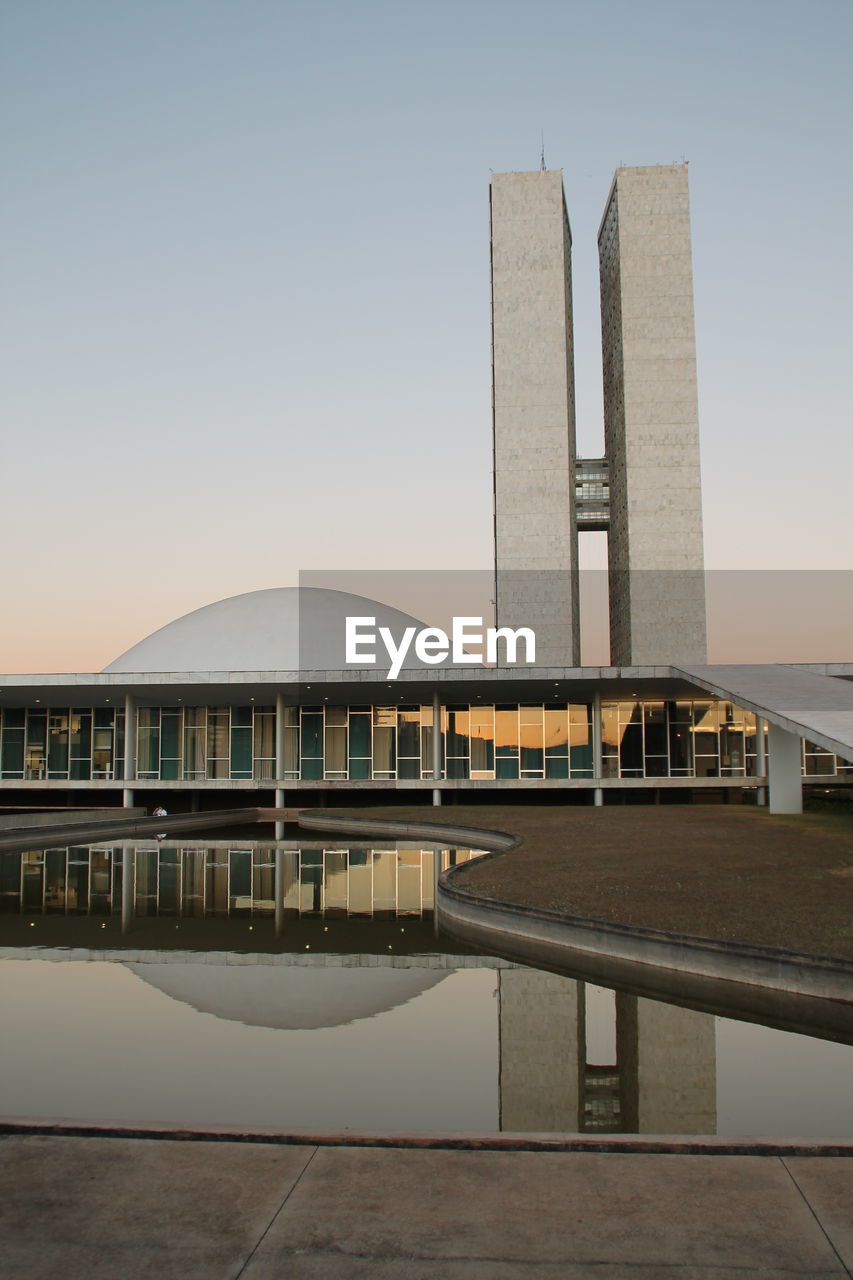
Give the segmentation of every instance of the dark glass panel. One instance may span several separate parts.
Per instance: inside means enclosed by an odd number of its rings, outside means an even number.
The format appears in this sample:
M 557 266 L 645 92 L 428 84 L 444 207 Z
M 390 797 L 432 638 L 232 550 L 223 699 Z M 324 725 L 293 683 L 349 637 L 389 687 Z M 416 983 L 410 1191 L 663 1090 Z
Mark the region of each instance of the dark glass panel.
M 160 847 L 159 856 L 158 914 L 175 915 L 178 909 L 179 864 L 178 851 L 172 848 Z
M 398 753 L 402 756 L 415 757 L 419 755 L 420 745 L 420 711 L 407 711 L 400 713 L 398 720 Z
M 644 704 L 644 735 L 646 755 L 666 755 L 667 749 L 667 725 L 665 704 L 661 702 L 650 702 Z
M 371 756 L 371 737 L 370 714 L 351 713 L 349 720 L 349 749 L 350 757 L 367 758 Z
M 252 858 L 251 851 L 233 850 L 229 852 L 230 882 L 230 895 L 232 900 L 239 897 L 251 898 L 252 886 Z
M 37 854 L 24 854 L 22 865 L 23 878 L 22 883 L 22 903 L 24 910 L 41 909 L 43 898 L 43 886 L 44 866 L 41 856 Z
M 3 777 L 7 778 L 22 777 L 24 760 L 24 728 L 13 728 L 4 726 L 2 734 L 2 763 Z
M 446 752 L 449 757 L 467 756 L 469 752 L 469 713 L 467 708 L 463 710 L 448 710 L 447 719 Z
M 569 775 L 569 762 L 568 757 L 563 756 L 549 755 L 546 760 L 546 777 L 551 778 L 567 778 Z
M 640 723 L 625 724 L 619 750 L 620 770 L 624 775 L 628 771 L 642 771 L 643 763 L 642 740 L 642 727 Z
M 27 743 L 30 748 L 38 746 L 45 747 L 47 742 L 47 716 L 45 711 L 30 711 L 27 716 Z
M 544 766 L 544 753 L 542 747 L 529 747 L 522 745 L 520 753 L 520 759 L 521 769 L 523 773 L 542 770 Z M 524 734 L 524 727 L 521 732 Z
M 684 722 L 671 724 L 669 728 L 669 745 L 671 766 L 673 770 L 690 770 L 692 766 L 692 736 L 689 726 Z
M 250 726 L 236 727 L 232 725 L 231 734 L 231 777 L 252 777 L 252 730 Z
M 718 751 L 718 737 L 716 731 L 696 731 L 694 734 L 694 750 L 697 755 L 716 755 Z
M 309 713 L 303 713 L 301 720 L 301 729 L 302 733 L 301 750 L 303 761 L 307 758 L 322 758 L 323 746 L 323 718 L 321 714 L 315 712 Z

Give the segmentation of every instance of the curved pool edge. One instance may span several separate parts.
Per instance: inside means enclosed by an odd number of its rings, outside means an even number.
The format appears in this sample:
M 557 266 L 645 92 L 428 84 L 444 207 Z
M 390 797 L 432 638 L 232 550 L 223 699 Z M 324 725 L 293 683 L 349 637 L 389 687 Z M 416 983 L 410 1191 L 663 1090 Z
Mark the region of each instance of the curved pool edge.
M 623 983 L 642 994 L 654 989 L 667 999 L 686 993 L 672 991 L 672 985 L 687 983 L 690 1001 L 717 1008 L 706 985 L 724 983 L 728 997 L 740 991 L 744 998 L 733 1005 L 762 1018 L 773 1017 L 796 1027 L 818 1015 L 822 1033 L 853 1039 L 853 961 L 746 943 L 707 938 L 606 921 L 496 899 L 459 886 L 455 881 L 469 864 L 443 871 L 437 887 L 436 906 L 442 930 L 463 941 L 518 961 L 577 975 L 580 967 L 593 981 Z M 508 832 L 430 821 L 416 822 L 337 815 L 332 811 L 309 810 L 299 814 L 299 825 L 311 830 L 335 830 L 423 838 L 442 843 L 474 843 L 493 857 L 520 847 L 522 839 Z M 786 999 L 789 1007 L 780 1011 L 774 1004 Z
M 307 830 L 348 832 L 367 835 L 380 835 L 398 838 L 421 838 L 435 843 L 482 847 L 492 853 L 508 852 L 520 846 L 522 842 L 520 837 L 507 832 L 458 824 L 426 821 L 409 821 L 337 815 L 334 810 L 300 810 L 296 818 L 298 826 Z

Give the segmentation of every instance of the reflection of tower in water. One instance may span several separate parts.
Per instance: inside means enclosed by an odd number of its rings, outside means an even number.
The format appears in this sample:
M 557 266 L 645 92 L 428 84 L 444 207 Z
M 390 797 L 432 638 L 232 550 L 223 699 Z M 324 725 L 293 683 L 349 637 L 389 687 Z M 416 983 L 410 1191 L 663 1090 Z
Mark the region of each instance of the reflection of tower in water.
M 712 1016 L 617 992 L 611 1013 L 615 1026 L 615 1062 L 602 1064 L 587 1062 L 587 991 L 585 983 L 532 969 L 501 969 L 498 974 L 500 1126 L 503 1131 L 553 1132 L 714 1133 L 716 1129 L 716 1057 L 714 1020 Z

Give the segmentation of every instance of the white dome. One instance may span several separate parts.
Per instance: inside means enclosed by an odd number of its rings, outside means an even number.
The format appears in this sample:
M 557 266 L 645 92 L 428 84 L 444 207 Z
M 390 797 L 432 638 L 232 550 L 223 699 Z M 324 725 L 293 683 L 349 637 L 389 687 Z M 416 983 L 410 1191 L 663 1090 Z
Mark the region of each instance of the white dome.
M 229 671 L 302 671 L 341 670 L 348 665 L 345 661 L 345 618 L 355 616 L 376 618 L 376 626 L 388 626 L 397 638 L 408 625 L 421 629 L 425 624 L 391 607 L 353 594 L 329 589 L 288 587 L 262 590 L 231 597 L 200 608 L 164 626 L 123 653 L 103 669 L 105 673 L 196 672 Z M 405 668 L 423 666 L 410 652 Z

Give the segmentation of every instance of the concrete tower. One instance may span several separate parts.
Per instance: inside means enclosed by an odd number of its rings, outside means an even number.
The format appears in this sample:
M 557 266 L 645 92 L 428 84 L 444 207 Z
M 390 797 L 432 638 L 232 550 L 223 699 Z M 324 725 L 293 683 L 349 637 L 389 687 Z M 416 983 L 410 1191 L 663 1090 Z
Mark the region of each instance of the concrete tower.
M 617 666 L 706 661 L 706 626 L 690 230 L 687 165 L 618 168 L 599 232 L 605 431 L 610 487 L 609 543 L 611 662 Z
M 497 625 L 534 628 L 537 639 L 536 663 L 540 666 L 574 666 L 579 660 L 577 533 L 574 511 L 575 426 L 571 286 L 571 239 L 561 173 L 552 171 L 494 174 L 491 183 L 491 246 L 496 592 Z

